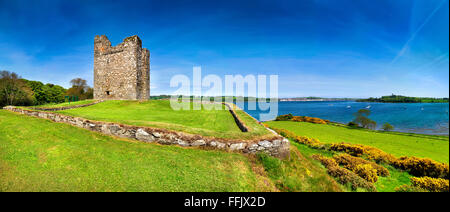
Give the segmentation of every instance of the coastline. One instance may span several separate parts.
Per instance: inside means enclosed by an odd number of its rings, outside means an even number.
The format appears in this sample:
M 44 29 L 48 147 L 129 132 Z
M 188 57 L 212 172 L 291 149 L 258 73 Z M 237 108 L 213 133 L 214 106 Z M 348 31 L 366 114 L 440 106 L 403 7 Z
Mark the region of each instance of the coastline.
M 372 113 L 370 117 L 377 122 L 379 127 L 386 122 L 391 124 L 396 128 L 391 132 L 408 133 L 423 135 L 449 136 L 448 107 L 448 103 L 408 103 L 403 104 L 399 103 L 395 104 L 376 102 L 337 101 L 336 101 L 280 101 L 277 115 L 290 114 L 315 117 L 329 120 L 336 124 L 346 126 L 348 122 L 352 120 L 352 114 L 361 108 L 365 108 L 370 105 L 370 109 Z M 254 118 L 262 122 L 273 121 L 275 117 L 270 120 L 259 120 L 259 113 L 267 113 L 267 111 L 254 110 L 250 112 L 245 105 L 245 111 Z M 378 127 L 376 131 L 384 132 Z

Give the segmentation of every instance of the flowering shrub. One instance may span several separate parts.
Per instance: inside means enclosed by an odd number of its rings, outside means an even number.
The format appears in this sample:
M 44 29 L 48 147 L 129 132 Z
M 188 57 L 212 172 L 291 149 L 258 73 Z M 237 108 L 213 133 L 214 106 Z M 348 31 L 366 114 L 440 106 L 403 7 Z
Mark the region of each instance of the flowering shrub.
M 311 138 L 304 136 L 298 136 L 295 134 L 287 130 L 273 128 L 277 133 L 284 137 L 289 138 L 295 141 L 296 142 L 304 144 L 309 146 L 313 148 L 322 148 L 325 146 L 317 139 Z
M 306 116 L 294 116 L 292 119 L 292 121 L 299 122 L 306 122 L 320 124 L 328 124 L 329 122 L 328 120 L 324 120 L 319 118 L 310 117 Z
M 350 183 L 352 187 L 352 189 L 356 190 L 358 188 L 364 188 L 368 190 L 369 191 L 375 192 L 376 190 L 375 186 L 371 183 L 362 178 L 356 174 L 344 168 L 338 167 L 340 166 L 334 166 L 336 167 L 331 167 L 327 170 L 328 174 L 336 178 L 338 182 L 345 185 L 346 184 Z
M 369 160 L 379 163 L 383 163 L 391 165 L 399 169 L 407 171 L 412 175 L 419 177 L 428 176 L 428 177 L 449 179 L 449 165 L 444 163 L 437 162 L 430 159 L 413 157 L 402 157 L 398 158 L 377 148 L 359 144 L 339 143 L 329 145 L 329 150 L 340 152 L 344 152 L 352 156 L 359 157 L 364 157 Z M 303 136 L 299 136 L 287 130 L 272 128 L 278 133 L 299 143 L 305 144 L 313 148 L 325 149 L 326 145 L 320 142 L 318 139 L 310 138 Z M 389 174 L 388 170 L 372 162 L 372 167 L 377 170 L 377 174 L 380 176 L 388 176 Z M 350 159 L 346 155 L 340 158 L 336 158 L 341 165 L 346 166 L 344 163 L 344 159 L 348 159 L 351 160 L 345 163 L 356 163 L 355 159 Z M 350 165 L 346 165 L 351 171 Z M 365 162 L 359 161 L 361 163 Z
M 376 148 L 359 144 L 338 143 L 336 144 L 331 144 L 330 149 L 334 151 L 345 152 L 353 156 L 360 157 L 364 155 L 370 160 L 372 160 L 378 163 L 384 163 L 391 164 L 396 160 L 398 160 L 393 155 L 383 152 L 383 151 Z
M 331 121 L 318 118 L 305 116 L 294 116 L 291 114 L 288 114 L 284 115 L 280 115 L 274 120 L 277 121 L 288 121 L 303 122 L 307 122 L 321 124 L 327 124 Z
M 418 178 L 416 177 L 412 177 L 411 180 L 412 185 L 417 187 L 425 189 L 432 192 L 449 192 L 449 180 L 447 179 L 436 178 L 426 177 L 422 177 Z
M 437 178 L 442 178 L 449 179 L 449 165 L 444 163 L 437 162 L 430 159 L 413 157 L 403 157 L 397 158 L 394 156 L 376 148 L 368 146 L 357 144 L 337 143 L 339 144 L 332 144 L 329 149 L 336 151 L 345 152 L 356 157 L 360 157 L 364 155 L 370 160 L 372 160 L 378 163 L 386 163 L 395 167 L 402 170 L 408 171 L 412 175 L 419 177 L 426 176 Z
M 408 171 L 411 174 L 418 177 L 426 176 L 436 178 L 442 178 L 449 179 L 449 165 L 447 164 L 436 162 L 430 159 L 425 158 L 409 157 L 401 157 L 392 163 L 393 166 L 400 169 Z
M 330 158 L 324 157 L 320 155 L 312 155 L 313 158 L 321 162 L 327 169 L 327 173 L 331 176 L 335 178 L 340 183 L 345 185 L 346 184 L 351 184 L 352 189 L 356 190 L 358 188 L 364 188 L 368 190 L 369 191 L 376 191 L 376 189 L 373 184 L 367 181 L 356 174 L 346 169 L 339 166 L 333 158 Z M 375 170 L 375 174 L 376 176 L 376 172 Z
M 331 144 L 330 149 L 331 150 L 340 152 L 344 152 L 349 154 L 353 156 L 360 157 L 364 154 L 364 148 L 363 148 L 358 145 L 349 144 L 345 143 L 338 143 L 336 144 Z
M 344 166 L 344 168 L 346 168 L 355 172 L 356 168 L 360 165 L 370 165 L 371 169 L 375 170 L 376 175 L 381 176 L 388 176 L 390 175 L 388 170 L 382 166 L 370 161 L 365 160 L 365 159 L 352 156 L 344 153 L 344 154 L 335 155 L 333 158 L 338 164 Z M 363 178 L 367 180 L 367 179 L 363 177 Z
M 324 157 L 320 155 L 314 154 L 316 155 L 312 155 L 311 157 L 316 160 L 320 161 L 326 168 L 335 167 L 339 166 L 333 158 Z
M 368 164 L 357 164 L 352 170 L 353 172 L 362 178 L 372 183 L 376 182 L 378 179 L 377 170 L 372 167 L 372 165 Z
M 280 115 L 276 117 L 275 121 L 288 121 L 292 119 L 293 117 L 293 115 L 291 114 L 287 114 L 285 115 Z

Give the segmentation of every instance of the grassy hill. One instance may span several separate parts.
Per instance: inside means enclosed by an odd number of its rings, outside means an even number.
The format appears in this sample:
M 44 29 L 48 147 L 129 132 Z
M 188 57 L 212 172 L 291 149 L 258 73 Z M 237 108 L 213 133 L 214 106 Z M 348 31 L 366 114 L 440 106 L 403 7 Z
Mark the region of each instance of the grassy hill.
M 270 122 L 266 122 L 269 126 L 277 128 L 285 129 L 300 135 L 318 139 L 324 143 L 333 143 L 344 142 L 356 144 L 362 144 L 375 147 L 392 154 L 396 156 L 413 156 L 433 159 L 440 162 L 449 163 L 449 136 L 442 136 L 424 135 L 408 133 L 390 132 L 383 132 L 357 128 L 352 128 L 344 126 L 317 124 L 303 122 L 281 121 L 272 121 Z
M 292 141 L 290 158 L 282 160 L 264 155 L 248 155 L 214 150 L 143 143 L 136 141 L 111 137 L 66 124 L 52 122 L 48 120 L 25 116 L 0 109 L 0 191 L 351 191 L 349 185 L 338 184 L 334 178 L 329 176 L 324 166 L 311 156 L 316 154 L 332 157 L 335 153 L 326 150 L 316 149 Z M 134 125 L 142 125 L 177 130 L 209 136 L 221 136 L 225 138 L 251 138 L 272 135 L 242 110 L 235 111 L 251 130 L 250 134 L 240 132 L 228 110 L 201 110 L 173 111 L 168 100 L 141 101 L 109 101 L 86 107 L 60 111 L 60 113 L 97 120 L 117 122 Z M 345 142 L 372 146 L 397 156 L 413 156 L 429 158 L 448 163 L 449 157 L 449 137 L 390 132 L 383 132 L 349 127 L 337 124 L 315 124 L 303 122 L 281 121 L 266 122 L 269 126 L 288 130 L 296 134 L 318 139 L 324 143 Z M 378 191 L 394 191 L 398 186 L 410 184 L 410 174 L 387 165 L 391 176 L 381 177 L 374 185 Z
M 290 160 L 280 160 L 276 158 L 262 156 L 262 160 L 254 156 L 228 152 L 195 148 L 187 148 L 144 143 L 125 139 L 119 139 L 86 130 L 61 123 L 55 123 L 48 120 L 25 116 L 0 109 L 0 191 L 236 191 L 346 191 L 326 174 L 326 170 L 309 157 L 305 157 L 298 149 L 292 148 Z
M 199 149 L 157 145 L 122 139 L 117 139 L 65 124 L 51 122 L 47 120 L 20 115 L 0 109 L 0 191 L 270 191 L 276 190 L 271 181 L 265 177 L 257 174 L 252 169 L 262 169 L 261 165 L 254 164 L 242 154 L 210 150 L 206 151 Z
M 111 100 L 87 107 L 58 111 L 58 113 L 95 120 L 113 122 L 139 126 L 145 126 L 161 128 L 208 136 L 221 138 L 242 139 L 251 139 L 256 137 L 273 136 L 270 132 L 260 125 L 251 117 L 246 114 L 242 111 L 237 111 L 238 114 L 250 129 L 250 131 L 244 133 L 240 131 L 229 111 L 224 109 L 222 104 L 222 110 L 208 110 L 204 108 L 200 110 L 173 110 L 170 105 L 170 101 L 166 100 L 136 101 L 127 101 Z M 186 103 L 192 108 L 201 104 L 199 103 Z

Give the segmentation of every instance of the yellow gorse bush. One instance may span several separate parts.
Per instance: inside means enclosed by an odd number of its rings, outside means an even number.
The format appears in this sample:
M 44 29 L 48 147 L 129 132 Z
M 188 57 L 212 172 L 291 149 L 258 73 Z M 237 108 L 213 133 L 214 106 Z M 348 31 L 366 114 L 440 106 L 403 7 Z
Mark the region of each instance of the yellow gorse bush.
M 377 163 L 385 163 L 393 166 L 399 169 L 404 170 L 417 177 L 422 177 L 426 176 L 436 178 L 442 178 L 449 179 L 449 164 L 441 163 L 427 158 L 407 157 L 402 157 L 398 158 L 377 148 L 359 144 L 351 144 L 341 142 L 343 143 L 334 143 L 329 146 L 330 150 L 338 152 L 344 152 L 352 156 L 359 157 L 364 157 Z M 281 135 L 295 141 L 309 146 L 313 148 L 326 148 L 325 144 L 321 143 L 318 139 L 310 138 L 303 136 L 297 136 L 296 134 L 284 129 L 271 128 Z M 376 169 L 379 176 L 385 176 L 386 172 L 378 167 L 372 166 Z
M 328 120 L 313 117 L 303 116 L 294 116 L 291 114 L 287 114 L 285 115 L 281 115 L 277 116 L 276 121 L 289 121 L 302 122 L 306 122 L 320 124 L 327 124 L 331 122 Z
M 372 160 L 378 163 L 385 163 L 389 164 L 393 163 L 396 159 L 393 155 L 383 152 L 383 151 L 376 148 L 359 144 L 339 143 L 335 143 L 337 144 L 331 144 L 330 149 L 334 151 L 343 152 L 345 152 L 353 156 L 360 157 L 364 155 L 370 160 Z
M 298 136 L 295 134 L 287 130 L 281 129 L 273 129 L 282 136 L 289 138 L 295 141 L 296 142 L 304 144 L 309 146 L 313 148 L 322 148 L 325 146 L 317 139 L 311 138 L 304 136 Z
M 355 173 L 362 178 L 368 181 L 368 182 L 375 183 L 378 179 L 377 170 L 372 167 L 372 165 L 368 164 L 358 164 L 351 170 Z
M 339 144 L 332 144 L 330 147 L 331 150 L 345 152 L 351 155 L 355 156 L 360 157 L 364 155 L 370 160 L 372 160 L 378 163 L 385 163 L 393 166 L 399 169 L 407 171 L 412 175 L 419 177 L 426 176 L 437 178 L 442 178 L 449 179 L 449 165 L 444 163 L 437 162 L 433 160 L 425 158 L 409 157 L 403 157 L 397 158 L 394 156 L 376 148 L 368 146 L 357 144 L 337 143 Z
M 358 188 L 362 188 L 375 192 L 376 190 L 375 186 L 371 183 L 361 177 L 357 174 L 339 166 L 333 158 L 330 158 L 324 157 L 320 155 L 312 155 L 313 158 L 321 162 L 327 169 L 327 173 L 331 176 L 335 178 L 338 182 L 344 185 L 349 184 L 351 185 L 352 189 L 356 190 Z M 375 174 L 376 176 L 376 172 L 375 170 Z
M 419 177 L 426 176 L 436 178 L 442 178 L 449 179 L 449 165 L 447 164 L 436 162 L 430 159 L 425 158 L 409 157 L 401 157 L 394 161 L 392 165 L 397 168 L 407 171 L 413 175 Z
M 436 192 L 449 192 L 449 180 L 447 179 L 436 178 L 426 177 L 412 177 L 411 180 L 411 182 L 413 186 L 425 189 L 429 191 Z
M 297 122 L 306 122 L 320 124 L 328 124 L 329 122 L 328 120 L 324 120 L 319 118 L 304 116 L 295 116 L 290 120 Z
M 375 173 L 379 176 L 389 176 L 390 174 L 388 170 L 384 167 L 373 162 L 365 160 L 365 159 L 357 157 L 352 156 L 344 153 L 344 154 L 335 155 L 333 158 L 340 165 L 341 165 L 350 170 L 355 171 L 357 166 L 362 165 L 370 165 L 371 168 L 375 170 Z

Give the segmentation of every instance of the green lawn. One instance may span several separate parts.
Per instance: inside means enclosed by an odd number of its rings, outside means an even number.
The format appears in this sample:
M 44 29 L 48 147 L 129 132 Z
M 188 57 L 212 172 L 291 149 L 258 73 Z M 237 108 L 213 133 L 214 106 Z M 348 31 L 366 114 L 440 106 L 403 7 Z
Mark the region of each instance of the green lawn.
M 383 132 L 354 128 L 343 126 L 316 124 L 303 122 L 281 121 L 271 121 L 265 123 L 269 125 L 269 126 L 288 130 L 299 135 L 318 139 L 324 143 L 334 143 L 343 142 L 366 145 L 375 147 L 399 157 L 400 156 L 413 156 L 433 159 L 440 162 L 449 163 L 449 140 L 448 136 L 437 136 L 413 134 L 409 133 L 387 132 Z
M 242 111 L 238 111 L 239 115 L 251 129 L 250 132 L 241 132 L 228 110 L 207 110 L 203 108 L 200 110 L 173 110 L 170 106 L 170 101 L 166 100 L 132 101 L 111 100 L 96 104 L 92 106 L 59 111 L 57 113 L 87 118 L 87 119 L 120 123 L 139 126 L 145 126 L 162 128 L 213 137 L 239 139 L 251 139 L 256 137 L 273 136 L 271 133 Z M 200 103 L 192 103 L 191 108 L 196 104 Z
M 263 175 L 257 174 L 253 170 L 263 169 L 260 164 L 256 164 L 241 154 L 218 151 L 143 143 L 124 139 L 116 139 L 83 129 L 60 123 L 55 123 L 48 120 L 21 115 L 0 109 L 0 191 L 268 191 L 276 189 L 271 181 Z
M 74 102 L 54 103 L 47 104 L 41 105 L 31 106 L 30 108 L 36 107 L 37 108 L 54 108 L 63 107 L 79 105 L 89 104 L 94 102 L 97 100 L 89 99 L 87 100 L 82 100 Z

